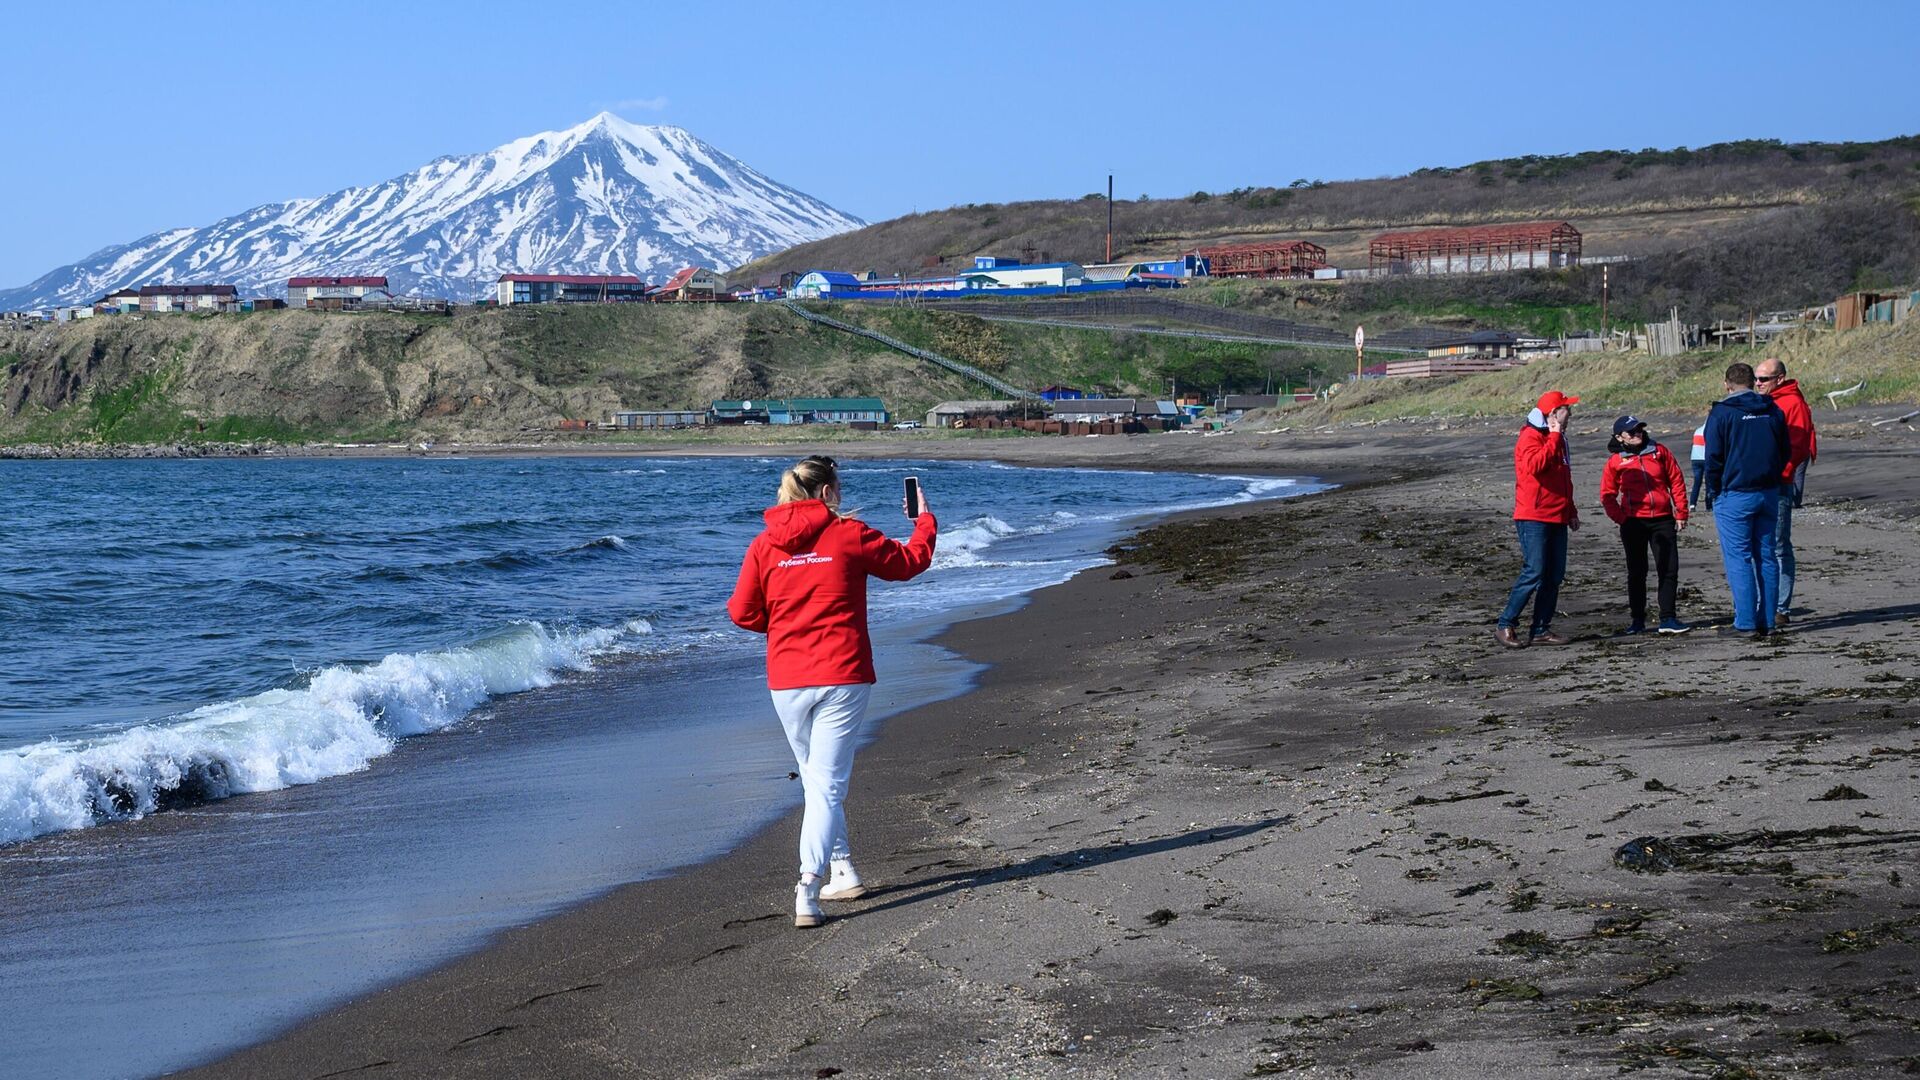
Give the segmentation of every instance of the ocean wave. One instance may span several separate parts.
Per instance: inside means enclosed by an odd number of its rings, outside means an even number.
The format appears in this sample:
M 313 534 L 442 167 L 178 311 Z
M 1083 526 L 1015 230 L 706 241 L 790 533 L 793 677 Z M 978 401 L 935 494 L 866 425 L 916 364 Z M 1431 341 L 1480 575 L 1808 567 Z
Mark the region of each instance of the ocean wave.
M 935 554 L 931 567 L 937 570 L 984 565 L 979 553 L 1000 539 L 1019 534 L 1021 530 L 992 515 L 984 515 L 970 520 L 964 524 L 942 531 L 937 539 Z
M 490 698 L 551 685 L 567 672 L 587 670 L 596 658 L 622 649 L 629 640 L 652 633 L 650 624 L 637 619 L 615 628 L 552 630 L 537 622 L 517 623 L 504 632 L 465 647 L 418 653 L 395 653 L 367 666 L 334 665 L 314 672 L 304 686 L 267 691 L 89 741 L 57 739 L 0 752 L 0 844 L 109 821 L 135 819 L 151 813 L 243 793 L 275 790 L 357 771 L 392 750 L 399 739 L 444 729 Z

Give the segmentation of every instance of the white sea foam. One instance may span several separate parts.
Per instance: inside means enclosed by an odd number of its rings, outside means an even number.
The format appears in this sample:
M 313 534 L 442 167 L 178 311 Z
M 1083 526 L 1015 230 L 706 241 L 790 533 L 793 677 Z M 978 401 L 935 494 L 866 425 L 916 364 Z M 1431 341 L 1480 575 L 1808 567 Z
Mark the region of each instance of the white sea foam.
M 972 519 L 960 526 L 942 531 L 938 538 L 932 568 L 937 570 L 986 565 L 980 553 L 1000 539 L 1019 534 L 1021 530 L 994 516 L 988 515 Z
M 621 649 L 632 639 L 652 633 L 650 624 L 638 618 L 619 627 L 557 632 L 537 623 L 524 623 L 470 646 L 430 652 L 392 654 L 369 666 L 330 666 L 314 673 L 305 686 L 272 690 L 246 698 L 209 705 L 177 717 L 89 741 L 59 739 L 0 752 L 0 844 L 111 820 L 137 818 L 172 805 L 305 784 L 358 770 L 392 750 L 397 739 L 444 729 L 491 697 L 551 685 L 566 672 L 586 670 L 595 658 Z

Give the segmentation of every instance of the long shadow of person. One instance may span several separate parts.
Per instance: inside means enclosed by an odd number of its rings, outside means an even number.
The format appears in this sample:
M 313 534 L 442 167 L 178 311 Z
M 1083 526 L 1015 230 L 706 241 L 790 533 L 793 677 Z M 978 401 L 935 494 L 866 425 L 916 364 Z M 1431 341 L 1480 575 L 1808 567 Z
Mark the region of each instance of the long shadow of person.
M 1294 820 L 1294 815 L 1284 815 L 1242 825 L 1206 828 L 1149 840 L 1085 847 L 1064 852 L 1040 855 L 1022 861 L 981 868 L 967 868 L 903 884 L 874 889 L 868 897 L 882 901 L 856 908 L 858 914 L 868 914 L 931 900 L 964 890 L 1047 875 L 1089 869 L 1135 858 L 1248 837 Z
M 1920 617 L 1920 603 L 1905 604 L 1837 613 L 1832 615 L 1795 620 L 1788 628 L 1790 632 L 1820 629 L 1833 629 L 1842 627 L 1914 620 Z

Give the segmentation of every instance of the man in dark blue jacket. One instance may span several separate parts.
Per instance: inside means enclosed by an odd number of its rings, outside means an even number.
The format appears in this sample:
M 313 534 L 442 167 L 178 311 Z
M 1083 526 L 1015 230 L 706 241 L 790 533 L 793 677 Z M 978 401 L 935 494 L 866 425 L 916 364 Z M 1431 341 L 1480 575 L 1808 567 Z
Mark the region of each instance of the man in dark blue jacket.
M 1770 397 L 1756 392 L 1754 369 L 1746 363 L 1734 363 L 1725 372 L 1726 397 L 1712 405 L 1706 425 L 1706 483 L 1734 608 L 1734 631 L 1761 640 L 1774 631 L 1779 576 L 1773 548 L 1778 489 L 1790 451 L 1785 416 Z

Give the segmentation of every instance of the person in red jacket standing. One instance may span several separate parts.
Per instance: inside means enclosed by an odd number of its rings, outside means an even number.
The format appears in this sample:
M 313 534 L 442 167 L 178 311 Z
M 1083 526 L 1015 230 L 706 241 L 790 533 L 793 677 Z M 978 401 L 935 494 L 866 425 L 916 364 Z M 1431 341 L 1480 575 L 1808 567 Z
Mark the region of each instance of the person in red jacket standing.
M 1682 634 L 1692 629 L 1677 618 L 1676 601 L 1678 566 L 1677 532 L 1685 528 L 1690 507 L 1685 480 L 1675 456 L 1648 435 L 1646 422 L 1628 414 L 1615 420 L 1609 457 L 1601 475 L 1601 500 L 1606 513 L 1619 527 L 1626 556 L 1631 623 L 1625 633 L 1631 635 L 1646 632 L 1648 554 L 1651 547 L 1658 575 L 1659 633 Z
M 797 463 L 783 473 L 776 504 L 764 512 L 765 529 L 748 547 L 727 611 L 734 624 L 767 636 L 768 679 L 773 701 L 794 754 L 806 798 L 799 848 L 801 876 L 795 891 L 795 926 L 816 927 L 824 921 L 820 900 L 854 900 L 867 892 L 852 863 L 844 810 L 856 742 L 876 677 L 867 625 L 867 577 L 903 582 L 927 570 L 934 553 L 938 525 L 922 493 L 913 536 L 903 545 L 839 510 L 841 490 L 834 460 L 814 455 Z
M 1774 626 L 1787 626 L 1797 567 L 1792 541 L 1792 511 L 1802 505 L 1807 469 L 1817 457 L 1817 438 L 1811 410 L 1796 380 L 1788 379 L 1786 365 L 1778 359 L 1768 358 L 1755 367 L 1755 389 L 1771 398 L 1785 417 L 1788 436 L 1788 461 L 1778 493 L 1774 547 L 1779 577 Z
M 1496 638 L 1503 646 L 1518 648 L 1533 644 L 1557 646 L 1569 643 L 1567 638 L 1552 631 L 1551 624 L 1556 611 L 1559 588 L 1565 574 L 1569 534 L 1580 527 L 1574 496 L 1569 453 L 1564 432 L 1577 398 L 1551 390 L 1540 397 L 1517 438 L 1514 454 L 1516 484 L 1514 518 L 1524 564 L 1497 625 Z M 1534 603 L 1529 635 L 1521 637 L 1518 623 L 1530 599 Z

